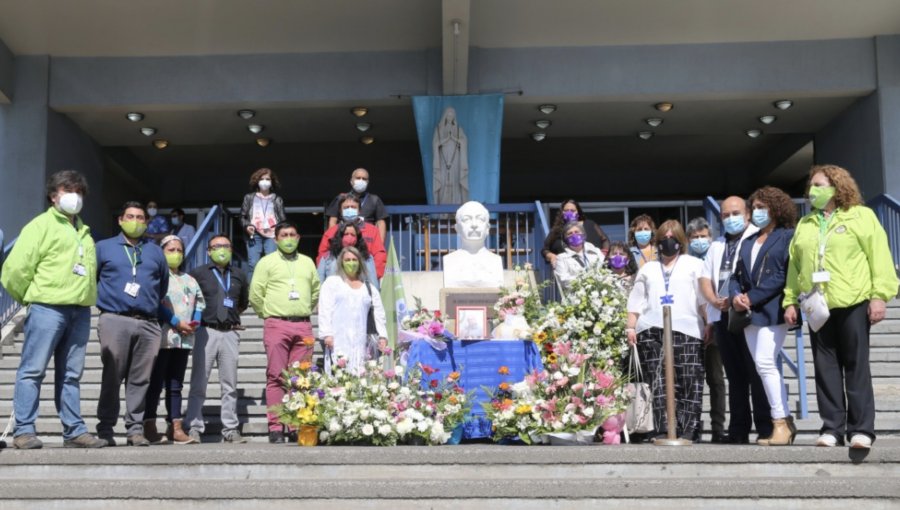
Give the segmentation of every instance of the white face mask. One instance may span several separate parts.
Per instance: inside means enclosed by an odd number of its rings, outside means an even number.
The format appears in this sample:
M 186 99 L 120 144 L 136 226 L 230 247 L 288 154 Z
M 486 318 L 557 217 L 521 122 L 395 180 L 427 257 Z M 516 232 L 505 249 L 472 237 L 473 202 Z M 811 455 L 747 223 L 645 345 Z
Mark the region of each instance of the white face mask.
M 362 193 L 366 191 L 367 187 L 368 181 L 364 179 L 355 179 L 352 184 L 354 191 L 358 193 Z
M 157 215 L 158 211 L 156 208 L 148 208 L 147 211 L 148 215 L 152 217 L 154 217 Z
M 171 220 L 171 222 L 173 226 L 177 226 L 181 225 L 182 222 L 180 218 L 178 217 L 172 217 Z
M 79 213 L 83 206 L 83 200 L 81 195 L 77 193 L 65 192 L 59 198 L 58 207 L 64 213 L 70 215 L 75 215 Z
M 258 181 L 258 183 L 259 189 L 263 191 L 268 191 L 271 187 L 272 183 L 271 180 L 265 179 Z

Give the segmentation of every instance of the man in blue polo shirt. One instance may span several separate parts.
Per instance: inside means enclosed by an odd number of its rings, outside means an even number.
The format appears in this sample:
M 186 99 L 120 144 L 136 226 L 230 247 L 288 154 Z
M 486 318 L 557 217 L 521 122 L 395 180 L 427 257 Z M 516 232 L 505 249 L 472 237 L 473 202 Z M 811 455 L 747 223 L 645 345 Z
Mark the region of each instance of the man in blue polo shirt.
M 97 415 L 99 421 L 97 427 L 98 436 L 114 447 L 113 431 L 120 412 L 119 392 L 122 382 L 126 381 L 125 400 L 126 406 L 125 421 L 128 445 L 148 446 L 149 442 L 143 435 L 143 423 L 146 395 L 153 366 L 160 347 L 161 329 L 159 321 L 171 319 L 171 311 L 161 305 L 168 287 L 169 271 L 163 252 L 157 245 L 144 239 L 148 215 L 140 202 L 125 202 L 118 222 L 123 233 L 97 243 L 98 283 L 97 305 L 101 312 L 98 325 L 103 371 Z

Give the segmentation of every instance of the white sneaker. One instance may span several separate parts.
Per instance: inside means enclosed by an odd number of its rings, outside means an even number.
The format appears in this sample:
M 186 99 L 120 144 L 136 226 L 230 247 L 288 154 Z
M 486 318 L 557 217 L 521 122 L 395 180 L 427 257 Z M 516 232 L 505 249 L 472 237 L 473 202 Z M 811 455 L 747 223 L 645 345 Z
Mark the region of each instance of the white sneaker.
M 850 448 L 857 449 L 870 449 L 872 445 L 872 440 L 869 436 L 862 434 L 855 434 L 851 437 Z
M 837 444 L 837 438 L 830 434 L 826 433 L 821 435 L 820 435 L 816 442 L 816 446 L 821 447 L 835 447 Z

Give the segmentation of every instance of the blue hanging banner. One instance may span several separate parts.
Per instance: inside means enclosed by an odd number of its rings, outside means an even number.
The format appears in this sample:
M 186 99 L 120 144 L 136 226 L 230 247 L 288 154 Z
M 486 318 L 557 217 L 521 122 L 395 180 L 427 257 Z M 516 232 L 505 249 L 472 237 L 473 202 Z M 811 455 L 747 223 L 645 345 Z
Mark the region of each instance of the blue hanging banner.
M 413 96 L 413 106 L 423 167 L 428 204 L 461 204 L 470 200 L 493 204 L 499 202 L 500 168 L 500 150 L 504 96 L 500 94 L 486 95 L 448 96 Z

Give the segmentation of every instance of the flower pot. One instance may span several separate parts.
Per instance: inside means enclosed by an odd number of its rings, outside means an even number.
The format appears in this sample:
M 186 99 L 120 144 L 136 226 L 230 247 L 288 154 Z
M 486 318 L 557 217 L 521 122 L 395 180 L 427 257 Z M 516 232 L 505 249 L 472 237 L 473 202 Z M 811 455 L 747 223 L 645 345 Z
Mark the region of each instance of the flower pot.
M 451 445 L 458 445 L 460 444 L 464 434 L 464 429 L 463 424 L 458 424 L 453 430 L 451 436 L 448 440 L 446 444 Z
M 301 425 L 298 432 L 298 446 L 316 446 L 318 443 L 318 426 L 312 425 Z

